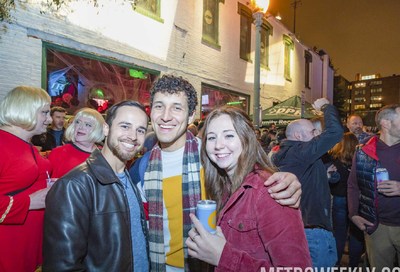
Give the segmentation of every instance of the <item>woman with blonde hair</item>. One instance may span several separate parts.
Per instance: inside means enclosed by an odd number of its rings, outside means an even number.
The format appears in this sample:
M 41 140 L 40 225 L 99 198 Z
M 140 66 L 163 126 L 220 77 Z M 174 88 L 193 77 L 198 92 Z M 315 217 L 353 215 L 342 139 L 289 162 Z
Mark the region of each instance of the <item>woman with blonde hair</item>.
M 0 103 L 0 149 L 2 153 L 0 160 L 0 271 L 7 271 L 20 272 L 33 271 L 42 264 L 42 251 L 43 225 L 45 202 L 45 198 L 48 191 L 46 187 L 46 179 L 47 173 L 51 172 L 51 166 L 47 159 L 43 158 L 38 151 L 30 142 L 32 136 L 44 133 L 47 127 L 52 121 L 50 114 L 50 97 L 45 90 L 39 88 L 27 86 L 18 86 L 9 92 Z
M 188 252 L 191 256 L 216 266 L 216 271 L 259 271 L 263 266 L 267 271 L 269 267 L 296 267 L 305 268 L 311 266 L 311 261 L 300 212 L 299 210 L 282 206 L 272 199 L 263 183 L 275 171 L 269 166 L 266 155 L 256 137 L 253 126 L 246 113 L 237 108 L 226 106 L 212 111 L 208 116 L 204 124 L 203 144 L 201 150 L 202 160 L 206 176 L 205 181 L 206 192 L 209 199 L 215 200 L 217 204 L 217 231 L 215 235 L 207 232 L 195 216 L 190 215 L 195 227 L 191 229 L 186 243 L 189 248 Z
M 90 108 L 83 108 L 77 111 L 72 122 L 65 131 L 65 138 L 68 143 L 52 150 L 48 158 L 53 166 L 52 178 L 60 178 L 75 167 L 84 162 L 97 147 L 96 143 L 100 143 L 104 140 L 103 127 L 105 122 L 103 116 L 95 110 Z

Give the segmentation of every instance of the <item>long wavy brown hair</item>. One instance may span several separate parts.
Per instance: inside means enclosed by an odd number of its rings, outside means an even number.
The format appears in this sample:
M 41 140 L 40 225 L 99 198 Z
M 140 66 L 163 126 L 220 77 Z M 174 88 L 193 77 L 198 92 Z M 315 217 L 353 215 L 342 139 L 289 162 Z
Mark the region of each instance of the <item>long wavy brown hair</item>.
M 222 202 L 224 197 L 229 196 L 238 189 L 246 177 L 254 168 L 257 163 L 260 168 L 272 173 L 276 170 L 269 164 L 267 156 L 265 153 L 256 137 L 253 126 L 248 116 L 245 112 L 238 108 L 230 106 L 223 106 L 212 111 L 205 120 L 204 127 L 204 133 L 202 137 L 202 141 L 201 156 L 203 165 L 205 172 L 205 187 L 208 198 L 217 201 L 217 211 L 221 210 L 223 206 Z M 221 169 L 214 163 L 209 158 L 206 151 L 208 129 L 210 122 L 221 115 L 228 115 L 231 119 L 235 130 L 239 137 L 242 147 L 242 152 L 239 157 L 237 165 L 232 179 L 229 178 L 225 170 Z
M 338 160 L 346 164 L 351 164 L 356 147 L 358 145 L 358 141 L 356 136 L 351 132 L 346 132 L 343 137 L 341 141 L 334 146 L 329 152 L 329 153 L 332 157 L 333 158 Z

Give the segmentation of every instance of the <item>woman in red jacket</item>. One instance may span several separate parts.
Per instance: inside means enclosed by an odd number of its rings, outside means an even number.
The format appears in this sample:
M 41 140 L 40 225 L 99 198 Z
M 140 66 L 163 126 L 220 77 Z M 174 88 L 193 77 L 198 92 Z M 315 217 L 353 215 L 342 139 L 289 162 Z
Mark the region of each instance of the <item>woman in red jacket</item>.
M 42 246 L 43 220 L 45 203 L 44 201 L 48 190 L 46 186 L 46 175 L 51 172 L 51 166 L 48 160 L 42 157 L 37 150 L 30 142 L 31 137 L 46 132 L 46 127 L 51 123 L 50 110 L 50 97 L 43 89 L 25 86 L 19 86 L 10 91 L 0 103 L 0 149 L 2 153 L 0 160 L 0 271 L 7 271 L 20 272 L 33 271 L 42 264 Z
M 66 130 L 65 134 L 65 138 L 68 143 L 52 150 L 48 158 L 52 164 L 53 167 L 52 178 L 60 178 L 75 167 L 84 162 L 97 147 L 96 143 L 100 143 L 104 140 L 103 126 L 105 122 L 103 116 L 95 110 L 90 108 L 81 108 L 75 115 L 73 121 Z
M 299 210 L 282 206 L 272 199 L 263 183 L 273 172 L 267 161 L 266 155 L 256 138 L 251 122 L 246 114 L 237 108 L 231 107 L 222 107 L 211 112 L 206 119 L 202 150 L 203 165 L 206 173 L 205 185 L 208 197 L 217 202 L 217 231 L 215 235 L 208 233 L 194 215 L 190 215 L 195 227 L 190 232 L 186 243 L 189 249 L 189 254 L 194 257 L 216 266 L 216 271 L 259 271 L 264 268 L 268 271 L 269 267 L 296 267 L 305 268 L 311 266 L 311 261 L 300 212 Z

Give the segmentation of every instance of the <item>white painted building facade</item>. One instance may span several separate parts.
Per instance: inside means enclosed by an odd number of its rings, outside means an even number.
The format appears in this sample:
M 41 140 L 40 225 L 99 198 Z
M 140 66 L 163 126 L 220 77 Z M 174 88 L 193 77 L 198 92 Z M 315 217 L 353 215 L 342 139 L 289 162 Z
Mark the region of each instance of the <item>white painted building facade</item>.
M 43 70 L 43 44 L 52 44 L 98 57 L 114 60 L 161 73 L 172 73 L 188 79 L 198 91 L 200 102 L 202 88 L 204 84 L 250 97 L 249 114 L 253 109 L 254 51 L 254 24 L 251 30 L 251 62 L 239 58 L 240 44 L 240 16 L 238 12 L 239 3 L 246 5 L 247 0 L 228 0 L 219 2 L 219 18 L 218 37 L 220 48 L 210 46 L 202 42 L 203 9 L 203 0 L 159 0 L 162 22 L 145 16 L 132 9 L 131 5 L 105 0 L 99 1 L 99 7 L 77 1 L 57 12 L 40 13 L 43 8 L 40 1 L 27 0 L 22 4 L 17 0 L 17 7 L 13 14 L 15 20 L 11 23 L 2 23 L 0 36 L 0 99 L 16 85 L 31 85 L 45 88 L 47 79 Z M 332 102 L 333 82 L 333 69 L 329 66 L 329 55 L 321 56 L 297 40 L 293 34 L 279 21 L 272 16 L 267 18 L 268 22 L 272 27 L 272 34 L 269 38 L 269 69 L 261 68 L 261 80 L 260 102 L 263 109 L 272 106 L 273 102 L 279 102 L 295 95 L 303 96 L 307 101 L 311 102 L 320 97 L 328 97 Z M 285 47 L 283 39 L 284 35 L 291 37 L 294 46 L 291 55 L 291 80 L 287 80 L 284 75 L 285 63 Z M 313 58 L 310 64 L 309 87 L 305 86 L 305 51 Z

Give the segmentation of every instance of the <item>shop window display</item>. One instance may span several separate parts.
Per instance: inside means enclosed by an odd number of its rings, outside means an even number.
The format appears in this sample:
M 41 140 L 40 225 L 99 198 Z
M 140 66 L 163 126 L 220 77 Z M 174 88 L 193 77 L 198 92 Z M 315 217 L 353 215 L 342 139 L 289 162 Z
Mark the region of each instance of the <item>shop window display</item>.
M 69 114 L 73 114 L 77 109 L 84 107 L 91 107 L 103 114 L 113 104 L 122 100 L 129 99 L 136 100 L 147 106 L 149 105 L 150 96 L 149 91 L 152 84 L 158 75 L 157 71 L 153 73 L 124 63 L 117 63 L 107 62 L 107 59 L 101 60 L 94 58 L 85 57 L 48 48 L 46 51 L 47 79 L 47 90 L 52 99 L 52 106 L 61 106 L 65 108 Z

